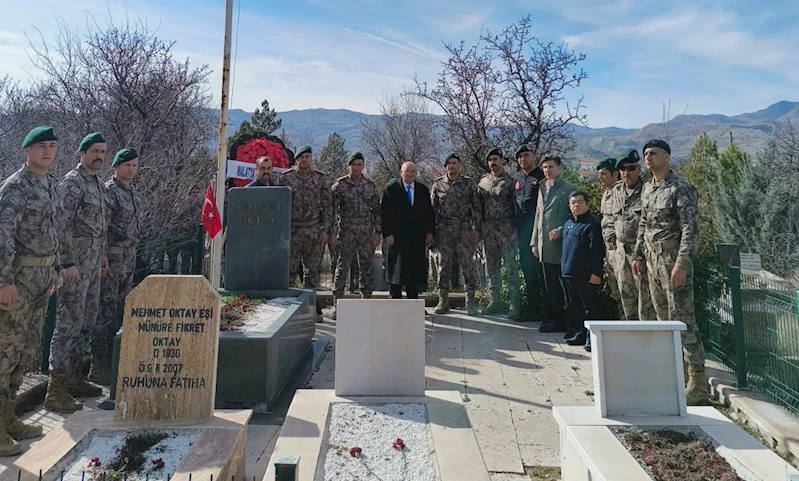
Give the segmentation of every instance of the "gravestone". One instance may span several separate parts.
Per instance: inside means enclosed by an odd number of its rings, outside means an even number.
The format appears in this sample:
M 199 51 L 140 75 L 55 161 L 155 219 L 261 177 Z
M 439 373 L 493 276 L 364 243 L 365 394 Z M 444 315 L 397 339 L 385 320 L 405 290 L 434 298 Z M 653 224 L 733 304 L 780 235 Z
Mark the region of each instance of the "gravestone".
M 372 299 L 361 300 L 342 299 L 337 301 L 337 323 L 335 365 L 335 392 L 337 396 L 425 396 L 425 319 L 424 300 Z
M 225 245 L 225 290 L 250 291 L 281 290 L 289 288 L 289 272 L 291 229 L 291 190 L 287 187 L 249 187 L 230 189 L 229 194 L 227 218 L 227 235 Z
M 220 296 L 204 276 L 152 275 L 144 279 L 126 298 L 117 381 L 115 420 L 175 420 L 198 421 L 213 419 L 214 415 L 219 327 Z

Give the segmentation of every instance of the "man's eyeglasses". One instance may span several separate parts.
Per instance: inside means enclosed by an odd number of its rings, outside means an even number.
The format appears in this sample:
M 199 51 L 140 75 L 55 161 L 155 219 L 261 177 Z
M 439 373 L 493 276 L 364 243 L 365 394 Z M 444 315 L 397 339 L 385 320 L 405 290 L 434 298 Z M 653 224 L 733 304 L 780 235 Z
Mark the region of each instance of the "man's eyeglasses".
M 626 164 L 628 165 L 623 165 L 618 167 L 619 170 L 622 171 L 632 172 L 639 168 L 639 165 L 635 164 Z

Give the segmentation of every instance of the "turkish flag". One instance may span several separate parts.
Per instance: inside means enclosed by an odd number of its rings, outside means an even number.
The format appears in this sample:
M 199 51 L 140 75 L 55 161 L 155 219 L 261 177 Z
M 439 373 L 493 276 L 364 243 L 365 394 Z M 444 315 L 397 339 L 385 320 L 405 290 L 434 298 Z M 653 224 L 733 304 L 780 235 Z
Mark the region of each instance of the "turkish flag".
M 215 237 L 222 229 L 222 224 L 218 209 L 217 208 L 211 186 L 209 184 L 206 194 L 202 211 L 202 217 L 201 221 L 210 238 Z

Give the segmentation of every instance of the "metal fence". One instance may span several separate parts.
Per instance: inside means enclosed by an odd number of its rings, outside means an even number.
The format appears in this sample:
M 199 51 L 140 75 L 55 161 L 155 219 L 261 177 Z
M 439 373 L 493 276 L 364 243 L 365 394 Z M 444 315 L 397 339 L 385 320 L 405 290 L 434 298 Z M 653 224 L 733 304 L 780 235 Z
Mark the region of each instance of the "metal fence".
M 134 275 L 134 286 L 150 274 L 202 274 L 205 232 L 203 226 L 199 225 L 173 231 L 141 240 L 137 246 L 136 269 Z M 55 325 L 58 301 L 57 294 L 50 297 L 47 314 L 43 330 L 38 364 L 40 372 L 45 373 L 49 372 L 48 362 L 51 342 Z
M 695 268 L 695 300 L 697 321 L 708 359 L 719 362 L 736 375 L 738 386 L 742 388 L 751 387 L 760 391 L 770 399 L 799 415 L 799 293 L 788 285 L 778 283 L 748 272 L 742 273 L 738 267 L 724 268 L 710 263 Z

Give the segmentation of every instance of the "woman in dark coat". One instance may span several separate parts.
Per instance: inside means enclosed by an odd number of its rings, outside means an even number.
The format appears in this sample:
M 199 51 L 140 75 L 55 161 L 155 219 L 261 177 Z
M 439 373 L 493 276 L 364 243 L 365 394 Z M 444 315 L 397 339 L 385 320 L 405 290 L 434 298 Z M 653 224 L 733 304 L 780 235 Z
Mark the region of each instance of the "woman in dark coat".
M 390 297 L 397 299 L 402 298 L 402 287 L 405 287 L 408 299 L 418 299 L 419 287 L 427 283 L 427 268 L 426 247 L 432 242 L 435 229 L 435 222 L 428 187 L 416 181 L 417 167 L 413 162 L 405 162 L 400 171 L 400 178 L 392 180 L 384 190 L 381 202 L 382 226 L 382 234 L 387 246 L 386 259 L 386 281 L 390 284 Z

